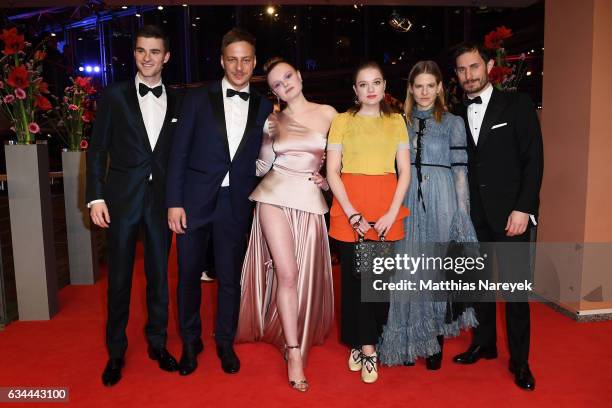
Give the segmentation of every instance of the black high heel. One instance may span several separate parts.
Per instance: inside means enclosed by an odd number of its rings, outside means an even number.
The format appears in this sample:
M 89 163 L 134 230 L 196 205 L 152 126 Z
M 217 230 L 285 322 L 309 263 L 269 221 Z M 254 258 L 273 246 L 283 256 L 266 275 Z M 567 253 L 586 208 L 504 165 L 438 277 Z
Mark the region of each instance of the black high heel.
M 426 368 L 429 370 L 438 370 L 441 368 L 443 353 L 444 336 L 440 335 L 436 337 L 440 347 L 440 352 L 426 358 Z

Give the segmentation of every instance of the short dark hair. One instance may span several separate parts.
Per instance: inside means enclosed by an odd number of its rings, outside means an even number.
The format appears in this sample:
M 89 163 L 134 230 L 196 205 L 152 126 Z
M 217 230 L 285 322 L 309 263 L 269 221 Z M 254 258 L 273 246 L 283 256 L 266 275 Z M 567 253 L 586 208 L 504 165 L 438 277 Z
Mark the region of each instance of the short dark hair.
M 248 43 L 252 46 L 254 51 L 256 46 L 256 39 L 252 34 L 247 31 L 237 27 L 235 27 L 229 31 L 223 36 L 221 44 L 221 53 L 223 53 L 226 47 L 231 44 L 237 42 L 244 41 Z
M 135 39 L 134 44 L 135 45 L 137 40 L 139 37 L 148 38 L 154 38 L 163 40 L 164 48 L 164 52 L 170 52 L 169 43 L 169 38 L 167 34 L 158 26 L 154 25 L 145 25 L 138 30 L 134 38 Z
M 455 47 L 453 54 L 454 61 L 453 62 L 456 66 L 456 61 L 458 57 L 466 53 L 473 52 L 477 52 L 486 63 L 492 59 L 490 51 L 481 44 L 472 42 L 464 42 Z

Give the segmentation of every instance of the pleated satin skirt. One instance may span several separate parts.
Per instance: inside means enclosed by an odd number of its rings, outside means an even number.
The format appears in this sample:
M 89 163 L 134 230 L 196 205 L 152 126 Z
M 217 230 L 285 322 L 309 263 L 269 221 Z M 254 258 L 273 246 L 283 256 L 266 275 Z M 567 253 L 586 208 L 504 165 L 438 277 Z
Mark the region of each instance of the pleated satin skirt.
M 306 359 L 311 346 L 322 344 L 329 333 L 333 324 L 334 303 L 332 270 L 327 230 L 323 214 L 316 214 L 285 207 L 277 206 L 282 209 L 292 232 L 299 276 L 297 284 L 298 302 L 298 338 L 303 358 Z M 266 342 L 282 348 L 285 343 L 280 319 L 276 303 L 276 290 L 277 286 L 273 263 L 261 228 L 259 212 L 261 203 L 257 203 L 248 247 L 243 266 L 241 282 L 242 290 L 239 320 L 236 338 L 236 342 Z

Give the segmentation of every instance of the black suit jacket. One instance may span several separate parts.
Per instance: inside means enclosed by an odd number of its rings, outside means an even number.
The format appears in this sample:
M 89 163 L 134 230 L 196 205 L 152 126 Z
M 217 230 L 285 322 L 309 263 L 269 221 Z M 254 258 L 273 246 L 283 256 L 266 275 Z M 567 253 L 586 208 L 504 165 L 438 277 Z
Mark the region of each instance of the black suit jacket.
M 467 110 L 464 106 L 460 112 L 466 123 L 468 148 L 468 173 L 472 212 L 482 209 L 489 225 L 496 231 L 503 232 L 511 211 L 516 210 L 538 216 L 539 196 L 543 173 L 543 146 L 540 125 L 533 104 L 526 94 L 502 92 L 494 89 L 485 113 L 479 134 L 478 145 L 474 143 L 467 117 Z
M 243 136 L 233 159 L 230 158 L 225 119 L 221 81 L 217 81 L 208 88 L 191 89 L 186 94 L 176 130 L 169 163 L 167 185 L 167 207 L 181 207 L 186 210 L 188 228 L 195 228 L 209 222 L 212 218 L 217 202 L 217 196 L 224 177 L 229 171 L 231 201 L 235 218 L 240 222 L 248 222 L 252 214 L 253 203 L 247 199 L 259 181 L 255 171 L 262 140 L 263 126 L 272 109 L 271 103 L 251 88 L 247 121 Z
M 164 212 L 166 171 L 173 131 L 176 123 L 171 120 L 177 117 L 181 102 L 181 92 L 166 88 L 167 98 L 167 106 L 165 119 L 159 137 L 153 150 L 148 139 L 139 104 L 134 80 L 112 84 L 106 88 L 97 104 L 97 113 L 90 145 L 87 154 L 87 177 L 86 200 L 90 202 L 97 199 L 104 199 L 109 209 L 111 218 L 118 215 L 135 215 L 141 210 L 150 174 L 154 193 L 153 202 L 156 209 Z

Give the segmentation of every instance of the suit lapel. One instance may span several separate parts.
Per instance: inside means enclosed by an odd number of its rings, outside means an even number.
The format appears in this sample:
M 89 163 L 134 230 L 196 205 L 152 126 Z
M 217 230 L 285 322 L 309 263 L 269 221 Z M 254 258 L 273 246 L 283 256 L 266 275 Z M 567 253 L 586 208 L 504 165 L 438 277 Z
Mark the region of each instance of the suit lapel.
M 135 125 L 142 140 L 148 148 L 148 151 L 151 151 L 151 146 L 147 134 L 142 114 L 136 93 L 137 91 L 135 84 L 136 83 L 130 82 L 124 91 L 125 99 L 129 109 L 130 115 L 135 122 Z
M 505 100 L 504 96 L 501 92 L 494 88 L 482 122 L 478 140 L 478 149 L 480 149 L 484 146 L 491 131 L 491 127 L 495 124 L 498 118 L 505 108 Z
M 176 99 L 175 93 L 171 90 L 165 85 L 167 102 L 166 111 L 163 124 L 157 141 L 154 149 L 152 150 L 156 151 L 161 144 L 163 144 L 165 139 L 170 136 L 166 135 L 171 118 L 173 117 Z
M 245 145 L 248 137 L 250 133 L 249 130 L 255 125 L 259 108 L 261 101 L 261 96 L 256 93 L 252 91 L 249 100 L 249 107 L 248 112 L 247 121 L 243 135 L 239 145 L 234 156 L 235 159 L 238 155 Z
M 467 113 L 467 109 L 466 107 L 462 105 L 459 112 L 461 117 L 463 118 L 466 130 L 467 140 L 468 148 L 471 150 L 475 150 L 476 146 L 474 142 L 473 134 L 472 134 Z
M 219 82 L 218 86 L 212 87 L 209 91 L 210 104 L 212 111 L 218 130 L 218 134 L 224 144 L 228 159 L 230 158 L 229 145 L 228 141 L 226 125 L 224 108 L 222 90 Z

